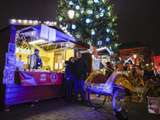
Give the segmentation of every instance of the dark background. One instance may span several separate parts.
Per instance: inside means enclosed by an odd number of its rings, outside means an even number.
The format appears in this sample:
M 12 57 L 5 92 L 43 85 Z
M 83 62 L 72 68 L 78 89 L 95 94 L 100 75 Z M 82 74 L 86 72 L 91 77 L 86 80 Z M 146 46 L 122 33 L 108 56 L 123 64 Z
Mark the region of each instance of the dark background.
M 160 4 L 159 0 L 112 0 L 115 4 L 116 11 L 118 15 L 119 20 L 118 21 L 118 26 L 119 40 L 122 42 L 127 42 L 137 41 L 144 44 L 151 46 L 156 52 L 160 49 L 159 45 L 160 43 Z M 57 0 L 1 0 L 0 3 L 0 29 L 6 26 L 7 26 L 9 17 L 10 18 L 28 19 L 49 20 L 54 20 L 56 16 L 57 2 Z

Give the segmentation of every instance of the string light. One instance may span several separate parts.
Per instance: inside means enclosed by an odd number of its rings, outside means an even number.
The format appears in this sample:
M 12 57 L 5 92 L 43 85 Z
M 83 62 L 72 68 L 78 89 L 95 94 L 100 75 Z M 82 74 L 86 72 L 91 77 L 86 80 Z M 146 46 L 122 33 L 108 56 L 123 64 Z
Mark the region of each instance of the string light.
M 33 21 L 31 20 L 29 20 L 29 24 L 33 24 Z
M 91 21 L 91 19 L 87 18 L 85 22 L 88 23 L 92 22 Z
M 76 7 L 76 10 L 79 10 L 80 8 L 80 6 L 78 4 Z
M 87 14 L 93 14 L 93 10 L 89 9 L 88 11 L 87 9 Z
M 72 19 L 74 18 L 75 12 L 74 10 L 68 10 L 68 14 L 67 12 L 69 18 Z
M 95 3 L 99 3 L 99 0 L 94 0 Z
M 110 40 L 110 38 L 106 38 L 106 41 L 109 42 Z
M 30 20 L 24 19 L 26 20 L 18 19 L 19 20 L 14 19 L 10 19 L 10 24 L 15 25 L 37 25 L 41 23 L 42 23 L 49 26 L 56 26 L 57 24 L 57 22 L 53 21 L 43 21 L 43 22 L 36 20 Z
M 16 23 L 16 19 L 11 19 L 10 22 L 12 24 Z
M 110 31 L 111 30 L 107 28 L 106 30 L 108 34 Z
M 91 31 L 91 35 L 95 35 L 95 30 L 93 28 Z
M 21 21 L 19 18 L 18 23 L 22 23 L 22 19 Z
M 23 23 L 26 24 L 27 24 L 28 21 L 27 20 L 23 20 Z
M 76 29 L 76 25 L 73 24 L 72 27 L 72 29 Z

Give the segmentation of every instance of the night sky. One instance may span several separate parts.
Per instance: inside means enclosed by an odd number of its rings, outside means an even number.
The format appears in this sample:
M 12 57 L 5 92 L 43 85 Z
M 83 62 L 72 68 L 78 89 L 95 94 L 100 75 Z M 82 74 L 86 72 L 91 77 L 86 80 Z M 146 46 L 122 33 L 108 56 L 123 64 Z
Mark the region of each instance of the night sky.
M 156 50 L 160 49 L 159 44 L 160 46 L 160 4 L 159 0 L 113 0 L 115 4 L 116 11 L 119 17 L 118 26 L 119 40 L 122 42 L 127 42 L 136 41 L 149 45 Z M 6 26 L 7 26 L 9 17 L 10 18 L 30 19 L 47 20 L 54 20 L 56 15 L 57 4 L 57 0 L 1 0 L 0 5 L 0 29 Z

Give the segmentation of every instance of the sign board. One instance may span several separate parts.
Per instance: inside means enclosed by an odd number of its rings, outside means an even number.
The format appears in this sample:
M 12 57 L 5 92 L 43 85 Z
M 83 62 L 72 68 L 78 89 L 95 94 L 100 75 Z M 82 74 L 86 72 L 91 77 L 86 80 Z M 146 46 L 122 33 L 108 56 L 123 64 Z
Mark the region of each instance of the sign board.
M 56 30 L 51 28 L 49 28 L 49 33 L 48 40 L 51 41 L 56 41 Z
M 40 34 L 40 38 L 47 40 L 49 35 L 49 27 L 44 25 L 41 25 Z
M 19 71 L 17 72 L 18 78 L 19 79 L 22 86 L 31 86 L 46 85 L 60 85 L 62 84 L 62 80 L 63 76 L 62 73 L 46 72 L 36 72 L 32 71 L 28 72 L 24 71 Z

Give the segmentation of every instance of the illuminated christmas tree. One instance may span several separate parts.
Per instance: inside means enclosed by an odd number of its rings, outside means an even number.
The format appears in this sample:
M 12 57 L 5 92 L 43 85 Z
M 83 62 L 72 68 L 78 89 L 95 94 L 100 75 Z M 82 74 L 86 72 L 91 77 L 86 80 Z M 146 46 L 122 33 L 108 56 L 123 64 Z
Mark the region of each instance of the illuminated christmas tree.
M 111 49 L 117 48 L 118 44 L 117 43 L 117 39 L 118 37 L 116 29 L 117 23 L 117 16 L 114 14 L 113 5 L 109 0 L 59 0 L 58 5 L 57 17 L 58 25 L 65 32 L 72 35 L 76 38 L 76 40 L 93 45 L 99 48 L 102 47 L 106 46 Z

